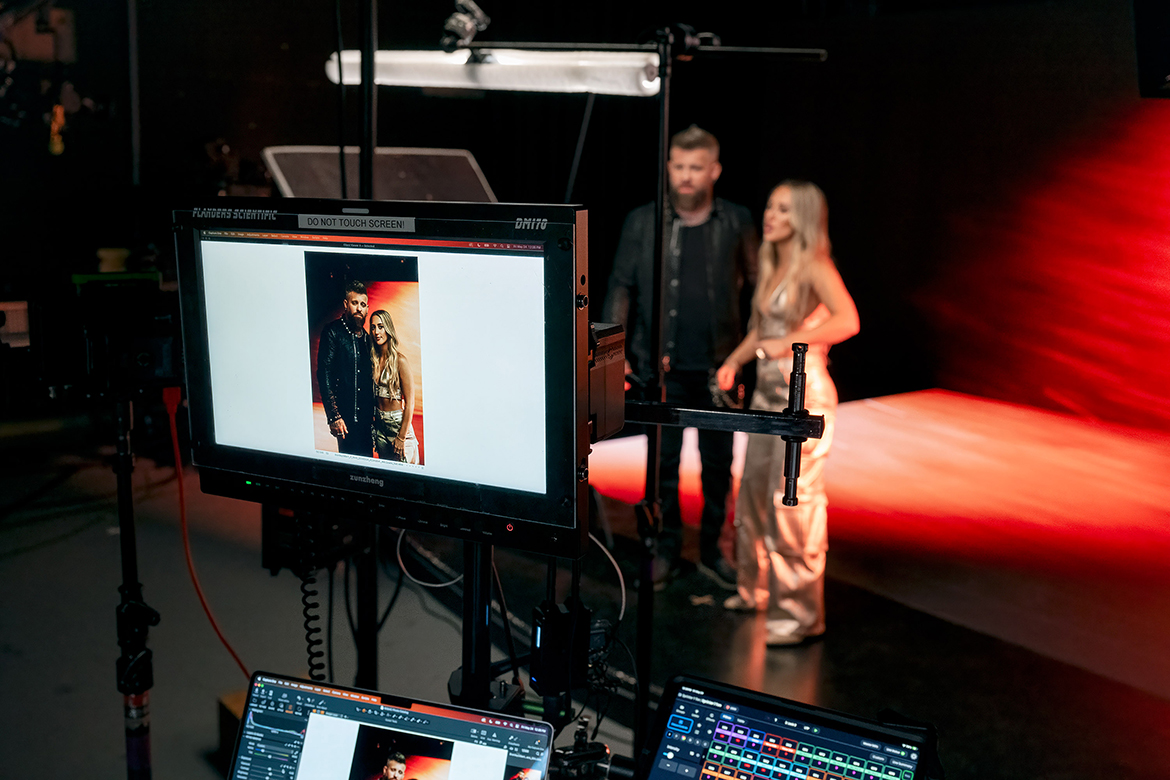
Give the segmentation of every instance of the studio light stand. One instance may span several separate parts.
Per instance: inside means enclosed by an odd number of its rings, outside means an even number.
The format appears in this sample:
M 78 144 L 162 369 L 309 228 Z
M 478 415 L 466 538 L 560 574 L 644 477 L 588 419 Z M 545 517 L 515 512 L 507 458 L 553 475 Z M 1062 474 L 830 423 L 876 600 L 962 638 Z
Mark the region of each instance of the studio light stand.
M 116 610 L 116 630 L 120 654 L 116 662 L 116 687 L 123 697 L 127 771 L 128 780 L 148 780 L 152 776 L 149 693 L 153 685 L 152 650 L 147 646 L 150 627 L 159 625 L 159 613 L 146 604 L 139 576 L 132 478 L 135 463 L 132 443 L 133 399 L 146 399 L 148 390 L 176 383 L 181 365 L 176 320 L 159 294 L 157 273 L 74 275 L 82 317 L 86 358 L 86 399 L 111 405 L 116 426 L 115 472 L 121 566 L 120 602 Z
M 360 59 L 363 128 L 360 173 L 362 198 L 372 198 L 374 149 L 376 145 L 376 82 L 406 86 L 436 86 L 657 96 L 659 106 L 655 236 L 650 340 L 654 369 L 647 387 L 648 402 L 626 404 L 626 421 L 646 423 L 647 441 L 645 497 L 636 507 L 641 548 L 637 635 L 637 685 L 635 707 L 634 756 L 643 748 L 649 729 L 649 689 L 653 656 L 653 565 L 660 526 L 658 486 L 661 425 L 679 425 L 726 431 L 747 431 L 782 436 L 786 442 L 786 504 L 795 504 L 796 480 L 799 476 L 800 442 L 823 435 L 824 417 L 810 416 L 803 406 L 804 351 L 796 348 L 789 408 L 779 413 L 687 409 L 665 404 L 661 317 L 666 247 L 665 240 L 669 185 L 667 166 L 670 137 L 670 99 L 674 60 L 737 57 L 762 57 L 789 62 L 823 62 L 828 53 L 821 49 L 734 47 L 703 43 L 692 27 L 675 23 L 656 30 L 646 44 L 492 43 L 470 42 L 458 49 L 470 52 L 460 65 L 436 53 L 433 64 L 444 73 L 413 71 L 399 79 L 379 75 L 375 0 L 361 0 L 362 44 Z M 486 706 L 490 701 L 490 644 L 486 635 L 490 617 L 490 554 L 472 542 L 465 542 L 464 660 L 461 699 L 470 706 Z M 539 53 L 600 54 L 656 54 L 657 85 L 645 78 L 619 91 L 607 92 L 605 87 L 581 86 L 578 72 L 589 68 L 580 62 L 557 85 L 539 81 L 542 71 Z M 535 55 L 530 62 L 498 63 L 509 72 L 489 85 L 483 77 L 493 65 L 492 51 Z M 346 65 L 356 64 L 339 51 L 326 66 L 328 76 L 339 85 L 355 82 L 346 78 Z M 392 55 L 428 55 L 423 52 L 397 52 Z
M 143 601 L 142 586 L 138 579 L 137 551 L 132 488 L 133 456 L 131 441 L 133 413 L 131 400 L 120 397 L 116 403 L 117 445 L 114 469 L 116 474 L 122 582 L 118 589 L 122 598 L 116 612 L 117 640 L 122 652 L 116 662 L 117 687 L 124 700 L 124 724 L 126 748 L 127 776 L 129 780 L 150 780 L 152 772 L 150 740 L 149 692 L 153 685 L 152 651 L 147 647 L 149 627 L 159 625 L 160 615 Z

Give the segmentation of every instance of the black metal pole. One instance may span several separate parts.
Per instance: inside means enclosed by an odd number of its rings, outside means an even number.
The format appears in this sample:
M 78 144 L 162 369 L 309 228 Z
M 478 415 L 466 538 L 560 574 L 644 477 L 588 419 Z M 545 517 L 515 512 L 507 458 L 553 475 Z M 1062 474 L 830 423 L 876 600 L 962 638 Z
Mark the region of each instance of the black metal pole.
M 803 343 L 792 343 L 794 357 L 793 368 L 790 376 L 789 403 L 783 413 L 794 418 L 806 418 L 810 415 L 804 407 L 806 377 L 805 368 L 808 345 Z M 801 460 L 801 446 L 805 440 L 798 437 L 784 436 L 785 446 L 785 463 L 784 467 L 785 487 L 782 503 L 786 506 L 793 507 L 798 505 L 797 491 Z
M 638 757 L 645 743 L 649 727 L 649 692 L 653 655 L 654 562 L 660 520 L 658 486 L 659 479 L 661 425 L 649 425 L 647 429 L 647 448 L 645 498 L 638 511 L 640 540 L 642 545 L 638 598 L 637 633 L 637 686 L 635 699 L 634 758 Z M 664 375 L 662 357 L 662 333 L 661 310 L 663 295 L 668 188 L 667 157 L 669 150 L 669 104 L 674 32 L 670 27 L 659 32 L 658 48 L 659 64 L 659 115 L 657 180 L 655 203 L 657 218 L 655 229 L 651 316 L 650 323 L 651 370 L 647 398 L 661 402 L 665 400 Z
M 365 542 L 355 557 L 355 564 L 357 573 L 356 638 L 357 671 L 355 677 L 355 686 L 371 690 L 377 690 L 378 670 L 378 652 L 377 639 L 378 635 L 377 578 L 377 526 L 368 526 Z
M 373 199 L 373 162 L 377 141 L 377 93 L 375 81 L 375 57 L 378 45 L 377 0 L 360 0 L 359 9 L 361 27 L 361 81 L 362 133 L 359 160 L 359 197 L 363 199 Z
M 128 780 L 150 780 L 152 772 L 150 741 L 149 692 L 153 685 L 152 652 L 146 645 L 149 627 L 158 624 L 160 615 L 143 602 L 141 584 L 138 580 L 136 537 L 134 521 L 132 481 L 133 461 L 131 438 L 133 412 L 130 400 L 119 400 L 116 405 L 117 437 L 115 466 L 122 570 L 121 601 L 116 611 L 117 638 L 121 653 L 116 663 L 117 686 L 124 699 L 124 723 Z
M 492 567 L 492 546 L 465 540 L 464 548 L 463 631 L 461 703 L 465 706 L 482 709 L 486 709 L 491 701 L 490 684 L 492 680 L 490 653 L 491 597 Z
M 129 72 L 129 98 L 131 142 L 131 184 L 135 189 L 140 185 L 141 147 L 140 88 L 138 30 L 137 0 L 128 0 L 127 4 L 129 44 L 128 48 Z
M 346 86 L 342 75 L 341 56 L 343 46 L 341 0 L 335 0 L 335 31 L 337 44 L 338 70 L 338 143 L 341 198 L 348 199 L 347 169 L 345 147 Z
M 596 95 L 590 91 L 587 98 L 578 139 L 564 197 L 564 203 L 569 204 L 571 200 L 587 133 Z

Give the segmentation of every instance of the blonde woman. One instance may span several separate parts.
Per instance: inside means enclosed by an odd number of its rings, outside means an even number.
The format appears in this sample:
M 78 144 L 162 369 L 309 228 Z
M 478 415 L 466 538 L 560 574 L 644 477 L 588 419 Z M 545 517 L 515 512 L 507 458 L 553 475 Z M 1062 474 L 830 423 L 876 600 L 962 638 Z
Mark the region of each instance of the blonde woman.
M 375 405 L 373 426 L 375 450 L 379 458 L 415 464 L 419 462 L 418 443 L 411 423 L 414 410 L 414 392 L 413 377 L 408 359 L 399 351 L 399 343 L 392 318 L 386 310 L 376 310 L 370 318 L 371 356 L 373 372 Z
M 822 191 L 812 183 L 788 180 L 773 189 L 766 207 L 750 333 L 717 371 L 718 382 L 723 389 L 732 388 L 737 371 L 752 358 L 757 360 L 757 385 L 750 407 L 779 412 L 788 403 L 788 381 L 792 366 L 792 342 L 808 343 L 805 405 L 811 414 L 826 416 L 824 436 L 803 445 L 797 507 L 782 505 L 784 444 L 780 437 L 750 434 L 736 508 L 738 593 L 725 601 L 726 609 L 767 612 L 767 645 L 794 645 L 824 633 L 823 579 L 827 546 L 827 504 L 822 473 L 833 435 L 837 394 L 826 367 L 829 347 L 855 335 L 860 328 L 856 307 L 832 261 L 828 230 L 828 208 Z

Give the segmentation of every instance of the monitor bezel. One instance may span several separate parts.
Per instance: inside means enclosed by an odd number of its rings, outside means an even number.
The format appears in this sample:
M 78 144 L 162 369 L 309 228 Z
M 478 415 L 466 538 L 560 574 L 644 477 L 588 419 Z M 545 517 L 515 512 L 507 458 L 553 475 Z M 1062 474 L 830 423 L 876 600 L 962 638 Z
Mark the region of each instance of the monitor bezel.
M 566 557 L 580 557 L 587 543 L 587 495 L 583 478 L 588 456 L 588 307 L 580 304 L 587 293 L 587 214 L 581 206 L 285 199 L 222 198 L 173 212 L 193 462 L 199 468 L 203 492 L 356 519 Z M 350 236 L 372 235 L 355 231 L 298 228 L 298 215 L 351 215 L 358 211 L 370 217 L 406 217 L 415 220 L 417 237 L 444 238 L 502 245 L 540 245 L 544 264 L 546 492 L 541 494 L 480 484 L 236 448 L 215 443 L 206 307 L 199 248 L 200 230 L 243 229 Z M 350 475 L 371 477 L 381 484 L 353 481 Z

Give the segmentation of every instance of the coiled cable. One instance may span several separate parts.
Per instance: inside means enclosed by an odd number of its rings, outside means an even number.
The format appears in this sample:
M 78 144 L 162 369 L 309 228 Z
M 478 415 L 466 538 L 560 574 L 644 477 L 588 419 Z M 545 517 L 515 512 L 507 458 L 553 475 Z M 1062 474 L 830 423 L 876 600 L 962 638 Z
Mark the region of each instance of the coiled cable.
M 323 681 L 327 678 L 324 672 L 326 666 L 321 660 L 326 654 L 318 648 L 325 642 L 319 637 L 323 630 L 316 624 L 322 617 L 315 612 L 320 608 L 320 603 L 313 599 L 318 595 L 318 591 L 313 587 L 316 583 L 315 572 L 306 572 L 301 575 L 301 587 L 305 635 L 309 678 L 315 681 Z

